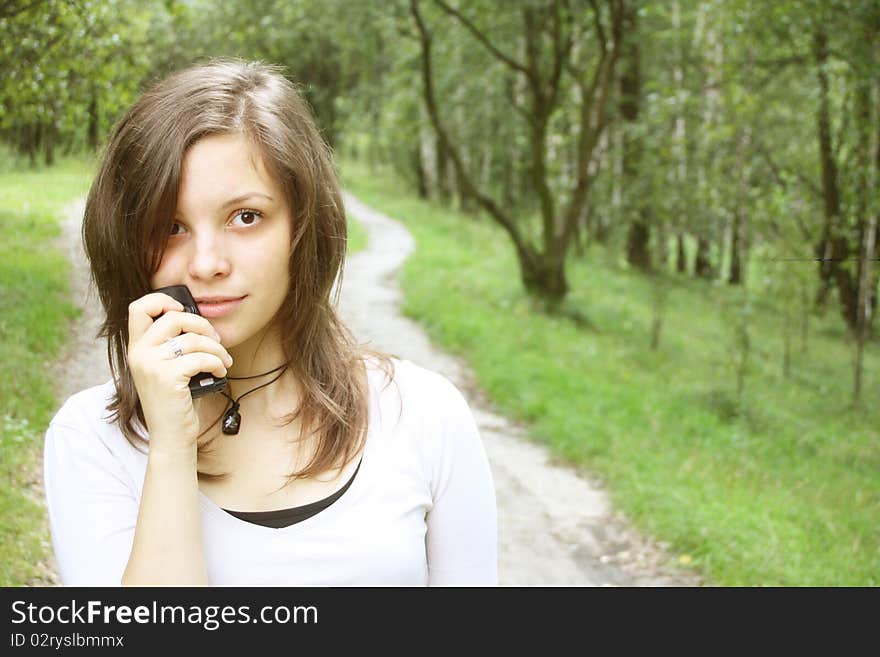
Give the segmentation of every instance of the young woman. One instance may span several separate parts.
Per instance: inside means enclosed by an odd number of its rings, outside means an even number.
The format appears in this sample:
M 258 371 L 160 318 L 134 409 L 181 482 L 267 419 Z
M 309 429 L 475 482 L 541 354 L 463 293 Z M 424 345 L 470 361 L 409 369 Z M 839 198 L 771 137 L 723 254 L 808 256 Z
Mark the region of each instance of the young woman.
M 346 246 L 346 218 L 331 157 L 295 87 L 273 66 L 236 60 L 217 60 L 176 73 L 147 91 L 115 126 L 87 200 L 82 234 L 95 285 L 107 315 L 100 337 L 107 337 L 112 380 L 71 396 L 52 420 L 45 437 L 44 477 L 53 544 L 63 583 L 69 585 L 496 585 L 496 497 L 491 473 L 475 422 L 463 396 L 445 377 L 398 358 L 359 346 L 336 314 L 330 292 L 341 273 Z M 190 381 L 202 374 L 227 386 L 208 395 L 190 391 Z M 188 287 L 200 312 L 196 315 L 160 287 Z

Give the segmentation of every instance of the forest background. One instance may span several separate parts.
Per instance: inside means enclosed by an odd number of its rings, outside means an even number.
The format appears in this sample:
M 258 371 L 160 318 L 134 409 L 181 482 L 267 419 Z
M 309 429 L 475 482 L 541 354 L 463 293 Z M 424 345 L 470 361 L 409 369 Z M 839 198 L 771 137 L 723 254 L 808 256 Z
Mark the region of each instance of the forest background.
M 42 510 L 20 490 L 39 457 L 42 432 L 61 400 L 53 399 L 44 369 L 63 343 L 65 321 L 72 316 L 62 256 L 50 253 L 62 203 L 84 193 L 108 130 L 143 89 L 172 71 L 212 57 L 232 56 L 278 64 L 301 87 L 336 153 L 345 187 L 408 225 L 419 246 L 404 273 L 405 308 L 440 344 L 468 359 L 493 401 L 564 459 L 604 478 L 614 500 L 635 522 L 673 547 L 680 564 L 721 585 L 877 585 L 880 562 L 880 343 L 875 319 L 880 275 L 880 3 L 875 0 L 512 0 L 274 1 L 0 0 L 0 145 L 5 156 L 0 171 L 0 256 L 0 458 L 0 581 L 26 584 L 48 547 Z

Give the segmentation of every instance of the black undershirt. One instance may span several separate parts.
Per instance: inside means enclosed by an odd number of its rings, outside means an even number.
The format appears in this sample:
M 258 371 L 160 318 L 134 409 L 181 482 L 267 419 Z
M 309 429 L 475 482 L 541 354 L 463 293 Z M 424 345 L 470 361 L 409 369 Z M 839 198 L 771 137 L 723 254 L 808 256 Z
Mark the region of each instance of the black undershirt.
M 357 468 L 348 481 L 340 490 L 321 500 L 304 505 L 286 509 L 256 512 L 224 510 L 231 515 L 248 522 L 274 528 L 282 528 L 295 524 L 315 515 L 331 505 L 342 496 L 350 486 L 359 470 L 363 458 L 362 456 Z

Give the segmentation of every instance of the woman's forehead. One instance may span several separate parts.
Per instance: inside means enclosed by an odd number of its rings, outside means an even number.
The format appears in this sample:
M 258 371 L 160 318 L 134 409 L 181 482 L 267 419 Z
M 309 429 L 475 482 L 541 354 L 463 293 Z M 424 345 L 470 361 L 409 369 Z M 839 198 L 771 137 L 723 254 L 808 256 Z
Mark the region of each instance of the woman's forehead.
M 266 166 L 258 148 L 241 133 L 206 136 L 188 148 L 184 155 L 178 192 L 178 206 L 184 208 L 188 205 L 220 205 L 231 199 L 248 194 L 260 194 L 276 199 L 281 195 L 281 191 Z

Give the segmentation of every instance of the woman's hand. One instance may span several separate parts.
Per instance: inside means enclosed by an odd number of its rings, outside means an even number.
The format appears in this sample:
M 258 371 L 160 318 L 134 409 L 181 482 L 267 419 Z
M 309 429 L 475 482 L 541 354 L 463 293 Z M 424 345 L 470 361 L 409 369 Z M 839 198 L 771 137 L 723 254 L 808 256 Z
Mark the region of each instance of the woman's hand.
M 188 385 L 190 378 L 201 372 L 209 372 L 220 378 L 225 376 L 233 360 L 220 342 L 220 337 L 205 317 L 183 311 L 183 305 L 165 293 L 149 293 L 129 304 L 129 323 L 128 364 L 143 410 L 151 442 L 151 451 L 157 447 L 174 451 L 194 448 L 199 434 L 199 421 Z M 172 347 L 166 341 L 174 337 L 183 355 L 176 356 Z

